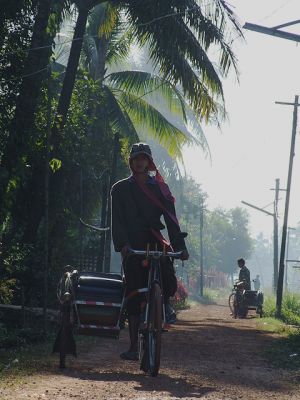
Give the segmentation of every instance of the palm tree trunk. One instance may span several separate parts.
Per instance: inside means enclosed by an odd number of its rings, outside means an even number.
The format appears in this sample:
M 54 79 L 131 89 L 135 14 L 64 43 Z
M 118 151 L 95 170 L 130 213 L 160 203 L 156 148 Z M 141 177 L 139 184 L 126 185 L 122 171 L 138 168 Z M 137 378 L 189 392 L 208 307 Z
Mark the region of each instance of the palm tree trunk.
M 8 150 L 13 150 L 14 153 L 24 148 L 33 122 L 35 110 L 37 105 L 42 82 L 48 75 L 46 70 L 52 51 L 52 47 L 48 47 L 37 50 L 29 51 L 24 70 L 24 75 L 31 75 L 24 77 L 21 86 L 19 96 L 17 102 L 13 124 L 13 127 L 8 145 Z M 51 46 L 54 35 L 47 32 L 48 22 L 51 10 L 51 0 L 41 0 L 39 4 L 34 26 L 30 48 L 46 46 Z M 10 157 L 10 164 L 14 165 L 16 159 L 14 156 L 12 160 Z M 11 157 L 11 152 L 8 151 Z M 36 71 L 42 71 L 39 73 Z
M 53 126 L 52 133 L 52 141 L 54 148 L 54 154 L 59 150 L 60 142 L 60 133 L 64 127 L 66 122 L 68 110 L 70 105 L 72 93 L 74 88 L 75 80 L 80 58 L 81 49 L 82 49 L 83 36 L 85 32 L 88 14 L 89 10 L 86 8 L 80 8 L 78 11 L 78 16 L 76 24 L 71 48 L 62 88 L 58 102 L 56 122 Z
M 76 74 L 79 63 L 80 55 L 82 47 L 83 36 L 85 32 L 86 25 L 88 14 L 88 9 L 83 7 L 78 9 L 78 16 L 76 24 L 71 48 L 62 88 L 60 95 L 56 113 L 56 117 L 51 132 L 51 144 L 53 149 L 49 159 L 54 158 L 63 159 L 62 155 L 60 154 L 61 138 L 61 133 L 65 125 L 68 111 L 75 82 Z M 61 235 L 64 224 L 60 220 L 64 214 L 63 209 L 65 201 L 65 188 L 64 183 L 65 179 L 63 167 L 55 173 L 51 175 L 50 180 L 50 219 L 51 221 L 50 236 L 51 243 L 54 239 L 59 231 Z

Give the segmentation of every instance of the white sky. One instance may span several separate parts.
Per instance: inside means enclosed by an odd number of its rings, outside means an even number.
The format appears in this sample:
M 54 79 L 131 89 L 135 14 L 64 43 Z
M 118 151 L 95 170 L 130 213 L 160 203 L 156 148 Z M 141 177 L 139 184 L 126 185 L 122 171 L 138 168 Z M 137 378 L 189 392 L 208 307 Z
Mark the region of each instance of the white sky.
M 261 231 L 267 236 L 271 236 L 273 228 L 273 218 L 241 204 L 241 199 L 262 208 L 274 201 L 274 192 L 269 189 L 275 187 L 275 179 L 280 177 L 280 187 L 285 189 L 287 180 L 292 124 L 293 106 L 276 105 L 275 101 L 293 102 L 295 95 L 300 94 L 300 46 L 295 42 L 243 29 L 246 42 L 236 39 L 234 47 L 240 71 L 240 81 L 239 85 L 233 75 L 224 81 L 224 90 L 229 121 L 222 126 L 222 133 L 216 127 L 203 127 L 209 143 L 212 155 L 212 166 L 208 159 L 204 159 L 200 149 L 187 149 L 184 154 L 184 159 L 187 170 L 202 186 L 209 196 L 208 208 L 219 206 L 226 208 L 241 206 L 246 208 L 250 215 L 250 229 L 254 236 Z M 300 0 L 229 0 L 242 24 L 249 22 L 269 27 L 300 19 Z M 300 109 L 299 111 L 289 215 L 288 225 L 293 227 L 300 219 Z M 281 192 L 279 205 L 280 227 L 282 226 L 285 201 L 285 192 Z M 284 29 L 300 35 L 300 24 Z M 273 204 L 265 209 L 273 213 Z

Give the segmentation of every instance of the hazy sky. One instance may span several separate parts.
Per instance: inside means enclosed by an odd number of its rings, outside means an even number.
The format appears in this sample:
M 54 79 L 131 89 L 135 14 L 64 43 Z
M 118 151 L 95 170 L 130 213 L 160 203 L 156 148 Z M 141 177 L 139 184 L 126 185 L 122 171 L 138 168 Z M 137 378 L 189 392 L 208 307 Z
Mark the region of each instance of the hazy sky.
M 230 120 L 222 126 L 222 133 L 214 127 L 204 127 L 212 155 L 212 164 L 203 158 L 199 149 L 188 149 L 185 153 L 185 164 L 189 173 L 198 181 L 203 184 L 203 188 L 209 195 L 208 208 L 219 206 L 226 208 L 241 206 L 246 208 L 250 215 L 250 226 L 253 236 L 261 231 L 270 236 L 273 229 L 273 218 L 241 204 L 243 200 L 262 208 L 274 201 L 274 191 L 269 190 L 275 187 L 275 179 L 280 178 L 280 188 L 286 188 L 291 137 L 293 106 L 276 105 L 275 101 L 293 102 L 296 94 L 300 94 L 300 46 L 295 42 L 249 31 L 244 30 L 245 41 L 236 40 L 234 46 L 240 72 L 240 84 L 233 75 L 224 81 L 224 87 L 226 106 Z M 242 26 L 246 22 L 272 27 L 288 22 L 300 19 L 300 9 L 299 0 L 230 0 Z M 294 226 L 300 219 L 300 109 L 299 111 L 289 215 L 289 226 Z M 279 204 L 280 226 L 282 227 L 285 199 L 285 193 L 281 191 Z M 292 28 L 283 29 L 300 34 L 300 23 Z M 273 212 L 272 203 L 266 210 Z

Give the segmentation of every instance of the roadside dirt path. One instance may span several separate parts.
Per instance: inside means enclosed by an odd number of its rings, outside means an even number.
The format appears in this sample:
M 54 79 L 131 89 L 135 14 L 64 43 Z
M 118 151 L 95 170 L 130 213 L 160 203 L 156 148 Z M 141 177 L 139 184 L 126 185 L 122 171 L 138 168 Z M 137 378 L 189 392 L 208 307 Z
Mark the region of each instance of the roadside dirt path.
M 68 368 L 62 373 L 56 367 L 57 361 L 53 359 L 53 367 L 29 378 L 27 382 L 12 388 L 0 386 L 0 400 L 42 399 L 55 400 L 77 399 L 82 400 L 111 400 L 122 399 L 157 400 L 172 399 L 235 400 L 239 399 L 248 400 L 260 399 L 289 400 L 300 399 L 300 372 L 290 372 L 270 366 L 264 358 L 263 348 L 270 345 L 278 337 L 274 335 L 256 330 L 257 317 L 244 320 L 235 320 L 230 317 L 227 306 L 220 305 L 200 306 L 180 312 L 178 324 L 163 336 L 163 348 L 160 375 L 156 378 L 146 376 L 139 371 L 138 363 L 122 361 L 119 357 L 119 353 L 126 349 L 128 344 L 127 331 L 123 332 L 119 341 L 99 338 L 94 347 L 84 354 L 81 347 L 78 348 L 78 359 L 68 358 Z

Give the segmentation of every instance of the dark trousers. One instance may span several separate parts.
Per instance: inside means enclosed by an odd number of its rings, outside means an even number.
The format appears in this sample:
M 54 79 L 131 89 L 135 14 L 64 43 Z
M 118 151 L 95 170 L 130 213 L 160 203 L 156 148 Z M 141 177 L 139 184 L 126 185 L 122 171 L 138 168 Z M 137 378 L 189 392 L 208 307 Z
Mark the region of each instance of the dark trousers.
M 132 295 L 137 289 L 147 288 L 148 282 L 149 269 L 150 265 L 146 266 L 142 264 L 146 257 L 141 256 L 129 255 L 123 261 L 123 265 L 126 282 L 126 296 L 128 296 L 127 305 L 126 307 L 128 315 L 139 315 L 142 310 L 142 303 L 146 301 L 145 293 L 140 293 Z M 162 283 L 164 298 L 166 299 L 174 295 L 177 289 L 177 281 L 172 260 L 167 257 L 160 260 L 161 267 Z M 151 243 L 150 250 L 155 249 L 155 243 L 160 250 L 161 248 L 160 243 L 157 243 L 156 239 L 148 236 L 145 238 L 140 236 L 138 241 L 143 243 L 137 243 L 133 248 L 137 250 L 146 249 L 147 243 Z M 152 238 L 152 242 L 146 241 Z

